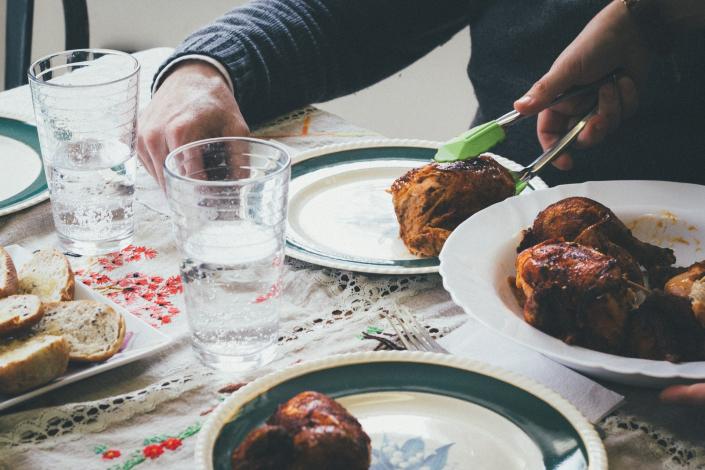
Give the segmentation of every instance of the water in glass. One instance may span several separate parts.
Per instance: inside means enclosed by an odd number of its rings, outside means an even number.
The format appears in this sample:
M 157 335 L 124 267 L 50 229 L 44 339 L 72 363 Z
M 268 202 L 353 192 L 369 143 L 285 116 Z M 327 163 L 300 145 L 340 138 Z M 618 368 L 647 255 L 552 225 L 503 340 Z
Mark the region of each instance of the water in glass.
M 206 362 L 217 360 L 228 369 L 251 368 L 253 359 L 262 364 L 269 362 L 275 356 L 278 326 L 279 293 L 283 258 L 283 249 L 280 236 L 268 227 L 259 226 L 249 221 L 237 221 L 213 222 L 190 236 L 183 244 L 184 258 L 181 267 L 181 274 L 184 285 L 188 316 L 194 347 Z
M 114 244 L 114 249 L 119 249 L 123 241 L 131 239 L 134 231 L 133 210 L 136 158 L 128 146 L 118 142 L 78 141 L 62 143 L 50 157 L 45 159 L 52 201 L 55 226 L 62 242 L 68 246 L 100 244 L 104 241 Z

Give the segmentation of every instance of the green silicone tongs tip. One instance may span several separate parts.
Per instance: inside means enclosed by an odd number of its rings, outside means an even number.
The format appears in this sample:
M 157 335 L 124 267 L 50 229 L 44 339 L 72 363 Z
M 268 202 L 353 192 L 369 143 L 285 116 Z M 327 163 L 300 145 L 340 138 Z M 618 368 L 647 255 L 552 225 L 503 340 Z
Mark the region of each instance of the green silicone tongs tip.
M 506 128 L 522 120 L 528 116 L 520 114 L 517 110 L 513 110 L 495 120 L 474 127 L 440 146 L 433 159 L 438 162 L 450 162 L 474 158 L 487 151 L 504 140 L 506 136 Z M 591 84 L 574 88 L 560 95 L 546 107 L 550 107 L 563 101 L 597 89 L 604 84 L 610 81 L 614 81 L 618 72 L 614 72 Z
M 506 135 L 504 128 L 496 121 L 492 121 L 487 123 L 474 127 L 442 145 L 434 156 L 434 160 L 438 162 L 449 162 L 476 157 L 493 147 L 505 139 Z

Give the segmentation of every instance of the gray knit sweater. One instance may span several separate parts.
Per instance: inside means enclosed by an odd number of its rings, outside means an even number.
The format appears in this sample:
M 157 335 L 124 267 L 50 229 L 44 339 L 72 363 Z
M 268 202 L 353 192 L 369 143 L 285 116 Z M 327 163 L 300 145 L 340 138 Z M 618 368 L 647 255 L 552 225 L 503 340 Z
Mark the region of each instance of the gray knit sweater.
M 407 66 L 452 37 L 456 32 L 469 25 L 472 39 L 472 55 L 467 70 L 480 105 L 474 122 L 483 122 L 503 114 L 537 80 L 592 17 L 607 4 L 607 0 L 257 0 L 232 11 L 190 36 L 179 46 L 170 60 L 186 54 L 204 54 L 221 62 L 230 73 L 238 102 L 247 122 L 253 125 L 307 104 L 321 102 L 362 89 Z M 572 172 L 549 171 L 545 177 L 551 184 L 601 179 L 665 179 L 705 183 L 705 34 L 701 31 L 679 39 L 671 56 L 660 58 L 653 66 L 649 83 L 640 93 L 641 111 L 603 144 L 589 151 L 576 152 L 577 166 Z M 541 152 L 535 134 L 535 120 L 527 120 L 511 130 L 508 139 L 494 151 L 527 164 Z M 443 70 L 426 78 L 444 87 Z

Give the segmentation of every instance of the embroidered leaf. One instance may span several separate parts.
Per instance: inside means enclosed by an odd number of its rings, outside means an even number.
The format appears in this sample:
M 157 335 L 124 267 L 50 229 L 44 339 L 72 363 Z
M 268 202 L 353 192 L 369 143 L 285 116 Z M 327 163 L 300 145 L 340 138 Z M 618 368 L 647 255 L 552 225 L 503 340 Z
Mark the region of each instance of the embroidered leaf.
M 117 464 L 110 467 L 108 470 L 130 470 L 132 469 L 146 460 L 146 459 L 139 450 L 132 453 L 128 459 L 121 464 Z
M 96 454 L 100 454 L 102 455 L 108 448 L 108 446 L 104 445 L 96 445 L 98 446 L 94 447 L 94 451 Z
M 152 444 L 156 444 L 160 443 L 168 438 L 170 436 L 162 435 L 156 435 L 158 436 L 154 436 L 147 438 L 143 441 L 143 445 L 146 446 Z
M 183 439 L 194 435 L 200 431 L 201 430 L 201 426 L 200 422 L 195 424 L 188 427 L 188 428 L 177 435 L 178 438 Z
M 372 326 L 368 326 L 367 330 L 366 330 L 368 334 L 380 334 L 384 332 L 384 329 L 378 327 Z

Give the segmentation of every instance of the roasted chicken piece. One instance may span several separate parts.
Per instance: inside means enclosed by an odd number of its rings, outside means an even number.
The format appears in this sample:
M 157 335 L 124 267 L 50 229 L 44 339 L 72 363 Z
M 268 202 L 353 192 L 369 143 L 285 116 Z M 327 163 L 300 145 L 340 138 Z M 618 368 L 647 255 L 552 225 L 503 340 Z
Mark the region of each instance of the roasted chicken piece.
M 537 328 L 567 343 L 611 353 L 618 353 L 622 346 L 626 321 L 635 301 L 635 294 L 625 279 L 625 273 L 615 258 L 588 247 L 571 242 L 549 240 L 528 248 L 519 254 L 516 261 L 516 285 L 523 293 L 525 297 L 523 312 L 526 321 Z
M 277 411 L 267 420 L 266 424 L 252 431 L 233 453 L 232 466 L 233 470 L 303 470 L 307 469 L 328 470 L 367 470 L 370 465 L 370 440 L 363 430 L 359 422 L 339 404 L 327 396 L 317 392 L 307 391 L 297 395 L 278 407 Z
M 437 256 L 451 232 L 461 223 L 475 213 L 493 204 L 501 201 L 515 194 L 515 184 L 512 175 L 502 166 L 489 156 L 484 155 L 472 159 L 450 163 L 432 163 L 411 170 L 394 182 L 391 189 L 395 211 L 400 227 L 400 236 L 408 249 L 414 255 L 428 257 Z
M 660 265 L 670 265 L 675 263 L 675 257 L 672 250 L 660 247 L 643 242 L 634 237 L 631 232 L 611 210 L 598 202 L 584 197 L 570 197 L 552 204 L 539 213 L 535 219 L 532 227 L 524 232 L 524 236 L 519 246 L 518 252 L 546 240 L 552 240 L 575 241 L 583 231 L 591 227 L 593 231 L 598 230 L 612 243 L 621 247 L 640 263 L 647 268 Z
M 705 359 L 705 331 L 695 318 L 688 299 L 654 290 L 639 308 L 630 313 L 626 330 L 625 354 L 645 359 L 660 360 L 665 360 L 673 362 L 696 361 Z
M 606 232 L 602 227 L 605 222 L 603 221 L 595 224 L 591 225 L 585 229 L 575 238 L 574 242 L 587 247 L 593 248 L 602 253 L 611 256 L 616 259 L 620 267 L 627 276 L 629 280 L 644 286 L 645 280 L 644 274 L 637 260 L 633 257 L 631 253 L 624 248 L 612 242 L 608 237 Z
M 687 299 L 691 302 L 691 306 L 693 314 L 703 327 L 705 327 L 705 260 L 692 265 L 684 272 L 673 277 L 666 282 L 664 289 L 669 294 Z

